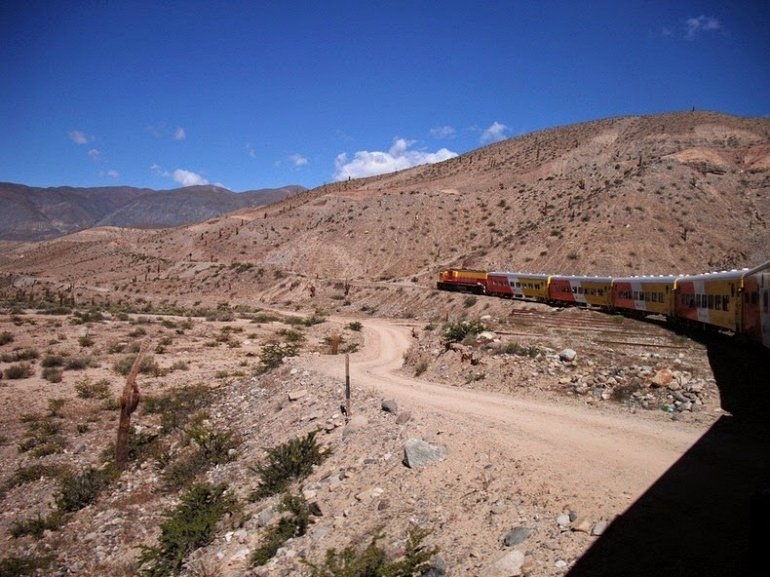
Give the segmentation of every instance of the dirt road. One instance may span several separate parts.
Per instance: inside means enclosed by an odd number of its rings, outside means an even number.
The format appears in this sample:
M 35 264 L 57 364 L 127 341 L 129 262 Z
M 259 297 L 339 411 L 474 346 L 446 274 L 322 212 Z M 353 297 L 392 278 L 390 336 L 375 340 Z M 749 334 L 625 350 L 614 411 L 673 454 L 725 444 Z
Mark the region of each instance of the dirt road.
M 366 388 L 375 388 L 382 397 L 395 399 L 400 407 L 410 410 L 429 413 L 437 419 L 437 427 L 445 432 L 461 433 L 470 451 L 489 451 L 490 444 L 503 456 L 526 463 L 531 483 L 547 483 L 549 492 L 572 496 L 571 504 L 609 512 L 607 506 L 618 515 L 633 500 L 639 496 L 697 441 L 707 427 L 665 420 L 648 419 L 616 409 L 609 411 L 568 401 L 558 404 L 459 388 L 423 381 L 400 372 L 404 353 L 411 344 L 410 326 L 381 319 L 372 319 L 364 322 L 365 347 L 350 357 L 351 383 Z M 314 368 L 339 376 L 341 364 L 332 357 L 324 357 Z M 576 491 L 576 487 L 591 487 L 589 492 Z

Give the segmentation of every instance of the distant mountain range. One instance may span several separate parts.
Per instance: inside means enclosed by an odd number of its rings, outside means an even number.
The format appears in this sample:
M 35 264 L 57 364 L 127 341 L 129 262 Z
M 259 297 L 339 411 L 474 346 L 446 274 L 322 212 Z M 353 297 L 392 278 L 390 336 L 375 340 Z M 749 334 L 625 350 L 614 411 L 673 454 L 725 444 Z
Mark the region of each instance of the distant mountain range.
M 63 187 L 40 188 L 11 183 L 0 183 L 0 240 L 14 240 L 33 241 L 49 239 L 97 226 L 111 226 L 135 228 L 168 228 L 199 222 L 240 209 L 257 207 L 273 203 L 306 190 L 303 186 L 291 185 L 279 188 L 254 190 L 238 193 L 212 185 L 194 186 L 162 191 L 124 186 L 87 188 Z

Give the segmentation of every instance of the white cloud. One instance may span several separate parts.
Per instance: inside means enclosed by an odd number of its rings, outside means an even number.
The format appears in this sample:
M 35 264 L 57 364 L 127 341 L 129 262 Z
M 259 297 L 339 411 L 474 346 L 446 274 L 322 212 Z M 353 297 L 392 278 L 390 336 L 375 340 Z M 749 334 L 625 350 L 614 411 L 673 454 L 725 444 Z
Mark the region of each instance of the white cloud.
M 445 139 L 452 138 L 456 135 L 456 131 L 452 126 L 443 126 L 435 127 L 430 130 L 430 135 L 435 138 L 440 139 Z
M 109 169 L 106 173 L 109 177 L 116 179 L 120 176 L 119 175 L 118 171 L 113 169 Z
M 97 149 L 90 149 L 87 153 L 88 157 L 93 161 L 97 161 L 101 160 L 102 155 L 101 152 Z
M 153 163 L 149 168 L 152 173 L 158 176 L 169 176 L 167 172 L 162 169 L 157 163 Z
M 177 127 L 177 128 L 174 134 L 173 139 L 178 141 L 185 140 L 186 136 L 185 130 L 181 127 Z
M 204 177 L 194 172 L 182 169 L 177 169 L 173 171 L 172 177 L 175 181 L 183 186 L 205 185 L 209 183 Z
M 722 27 L 720 22 L 717 18 L 701 15 L 695 18 L 690 18 L 686 20 L 686 32 L 685 37 L 688 39 L 693 39 L 701 33 L 704 32 L 720 30 Z
M 257 158 L 257 156 L 256 152 L 251 144 L 247 143 L 245 146 L 246 151 L 249 157 L 253 158 Z
M 94 140 L 94 136 L 88 136 L 81 131 L 77 130 L 73 130 L 68 132 L 69 138 L 75 143 L 79 145 L 85 144 L 89 142 Z
M 388 152 L 376 151 L 359 151 L 355 153 L 353 159 L 349 160 L 346 153 L 339 154 L 335 160 L 336 171 L 334 175 L 335 180 L 344 180 L 348 178 L 357 178 L 378 175 L 405 169 L 422 164 L 436 163 L 458 156 L 455 152 L 443 148 L 435 152 L 429 152 L 410 149 L 416 142 L 397 137 Z
M 505 131 L 509 128 L 505 125 L 496 121 L 481 133 L 481 143 L 486 144 L 500 141 L 507 138 Z
M 290 161 L 294 164 L 295 167 L 299 167 L 304 166 L 308 164 L 308 160 L 300 154 L 296 153 L 289 157 Z

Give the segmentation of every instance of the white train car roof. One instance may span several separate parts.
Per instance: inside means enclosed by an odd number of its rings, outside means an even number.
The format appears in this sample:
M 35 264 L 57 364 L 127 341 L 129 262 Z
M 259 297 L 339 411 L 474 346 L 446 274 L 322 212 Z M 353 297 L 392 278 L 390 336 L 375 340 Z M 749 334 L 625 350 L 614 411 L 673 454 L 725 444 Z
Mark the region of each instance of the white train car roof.
M 594 282 L 611 282 L 613 279 L 613 277 L 605 276 L 592 276 L 570 275 L 550 275 L 550 279 L 567 280 L 589 281 Z
M 620 282 L 673 282 L 683 276 L 681 275 L 638 275 L 640 276 L 618 277 L 613 277 L 613 282 L 617 283 Z
M 721 271 L 691 275 L 685 275 L 678 277 L 679 282 L 700 281 L 723 280 L 739 280 L 745 277 L 751 269 L 740 269 L 742 270 Z
M 487 274 L 492 275 L 503 275 L 519 277 L 534 278 L 543 279 L 547 279 L 550 275 L 543 273 L 526 273 L 522 272 L 500 271 L 487 272 Z

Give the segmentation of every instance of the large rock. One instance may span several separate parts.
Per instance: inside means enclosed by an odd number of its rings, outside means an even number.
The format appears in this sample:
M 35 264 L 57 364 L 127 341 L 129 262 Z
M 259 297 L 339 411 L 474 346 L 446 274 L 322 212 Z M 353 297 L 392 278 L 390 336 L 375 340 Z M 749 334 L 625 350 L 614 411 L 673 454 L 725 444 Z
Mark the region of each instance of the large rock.
M 419 468 L 445 459 L 448 453 L 447 447 L 440 445 L 435 445 L 420 439 L 413 438 L 406 441 L 404 445 L 404 463 L 411 468 Z
M 521 576 L 523 572 L 522 568 L 525 561 L 525 554 L 521 551 L 517 550 L 513 550 L 498 558 L 495 562 L 482 573 L 483 577 L 514 577 Z
M 576 351 L 570 348 L 564 348 L 559 354 L 559 359 L 563 362 L 572 362 L 576 359 L 577 355 Z

